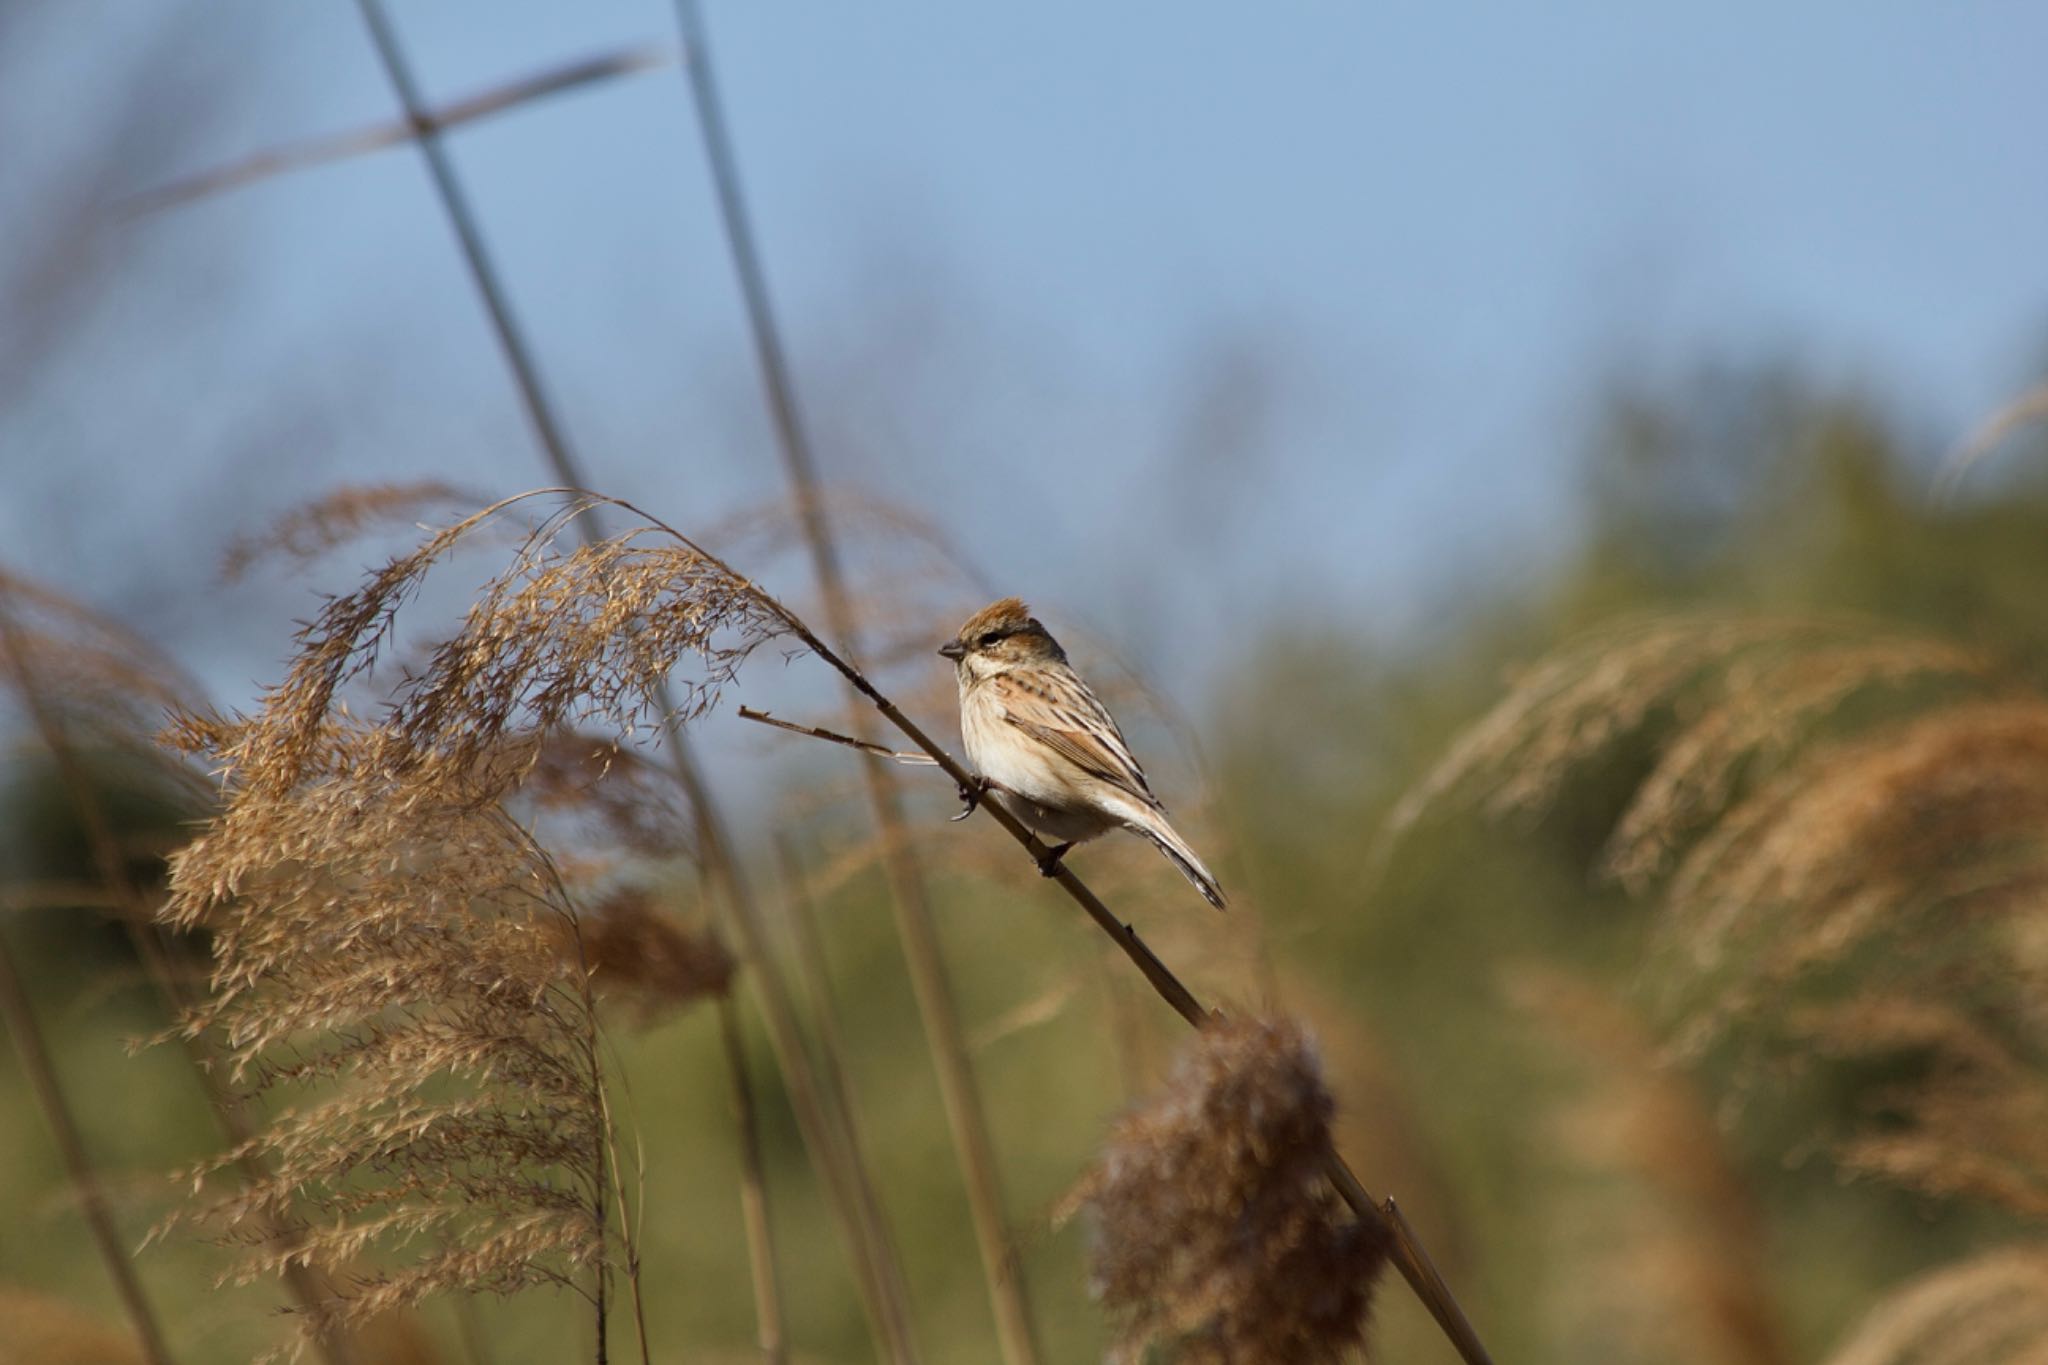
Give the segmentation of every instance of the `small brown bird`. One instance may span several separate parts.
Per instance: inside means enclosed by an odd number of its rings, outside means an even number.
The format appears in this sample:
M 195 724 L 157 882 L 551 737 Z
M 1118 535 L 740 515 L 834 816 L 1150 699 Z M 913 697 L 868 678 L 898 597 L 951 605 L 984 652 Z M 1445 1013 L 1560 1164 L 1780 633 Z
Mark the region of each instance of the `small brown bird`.
M 1216 879 L 1171 825 L 1112 716 L 1070 665 L 1063 650 L 1020 599 L 1000 599 L 971 617 L 938 653 L 956 663 L 966 755 L 1007 809 L 1033 830 L 1057 843 L 1041 868 L 1049 877 L 1069 848 L 1119 826 L 1152 841 L 1214 907 L 1226 904 Z

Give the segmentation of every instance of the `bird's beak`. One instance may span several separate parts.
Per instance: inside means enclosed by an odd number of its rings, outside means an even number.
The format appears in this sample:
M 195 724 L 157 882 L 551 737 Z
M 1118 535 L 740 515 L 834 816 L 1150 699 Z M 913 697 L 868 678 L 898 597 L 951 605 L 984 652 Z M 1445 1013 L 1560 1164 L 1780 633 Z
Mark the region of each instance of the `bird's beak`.
M 963 643 L 956 639 L 948 642 L 939 648 L 937 653 L 942 656 L 951 660 L 957 661 L 964 657 L 967 650 Z

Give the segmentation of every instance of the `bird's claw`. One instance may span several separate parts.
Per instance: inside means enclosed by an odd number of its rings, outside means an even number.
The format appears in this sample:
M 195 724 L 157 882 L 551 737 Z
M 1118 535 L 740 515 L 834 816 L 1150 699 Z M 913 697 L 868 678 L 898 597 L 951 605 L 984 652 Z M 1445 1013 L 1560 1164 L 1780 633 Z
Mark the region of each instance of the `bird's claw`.
M 990 789 L 989 778 L 975 778 L 972 784 L 960 784 L 957 790 L 964 807 L 959 813 L 950 818 L 951 822 L 963 821 L 975 813 L 984 797 Z
M 1071 841 L 1051 848 L 1036 862 L 1042 877 L 1051 878 L 1057 875 L 1063 856 L 1074 846 Z

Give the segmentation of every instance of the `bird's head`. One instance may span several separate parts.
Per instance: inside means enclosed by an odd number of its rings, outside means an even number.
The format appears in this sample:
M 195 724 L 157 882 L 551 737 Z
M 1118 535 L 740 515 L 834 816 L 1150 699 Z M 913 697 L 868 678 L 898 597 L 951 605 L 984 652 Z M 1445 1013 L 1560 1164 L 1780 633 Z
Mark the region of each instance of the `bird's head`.
M 1065 662 L 1064 652 L 1021 600 L 1012 596 L 995 602 L 968 619 L 955 637 L 937 650 L 939 654 L 954 661 L 963 679 L 972 681 L 1014 669 L 1048 661 Z

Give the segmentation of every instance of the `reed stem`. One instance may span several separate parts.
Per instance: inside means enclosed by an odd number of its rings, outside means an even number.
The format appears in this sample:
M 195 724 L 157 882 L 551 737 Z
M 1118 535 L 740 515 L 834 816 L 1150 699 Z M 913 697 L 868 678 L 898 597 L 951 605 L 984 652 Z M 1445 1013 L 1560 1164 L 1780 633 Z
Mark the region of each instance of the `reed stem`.
M 888 766 L 871 756 L 862 764 L 865 789 L 882 847 L 882 860 L 898 931 L 962 1175 L 1005 1365 L 1036 1365 L 1039 1353 L 1021 1269 L 1006 1218 L 997 1162 L 947 967 L 943 959 L 923 872 L 912 850 L 898 786 Z M 851 650 L 857 650 L 856 622 L 819 487 L 815 457 L 802 422 L 787 357 L 777 328 L 724 116 L 705 24 L 694 0 L 675 0 L 690 91 L 787 481 L 791 488 L 823 601 L 828 629 Z M 857 737 L 869 721 L 857 711 L 853 719 Z
M 765 1365 L 784 1365 L 788 1358 L 778 1272 L 771 1229 L 755 1105 L 740 1034 L 739 1015 L 729 993 L 717 1001 L 718 1024 L 727 1062 L 741 1157 L 741 1201 L 754 1295 L 758 1342 Z
M 1380 1228 L 1390 1243 L 1395 1264 L 1467 1365 L 1491 1365 L 1490 1355 L 1416 1235 L 1389 1200 L 1385 1208 L 1374 1201 L 1339 1154 L 1331 1152 L 1325 1172 L 1338 1194 L 1361 1220 Z M 1133 963 L 1157 994 L 1190 1024 L 1202 1028 L 1215 1016 L 1151 950 L 1128 924 L 1117 918 L 1065 862 L 1055 865 L 1053 878 Z M 792 633 L 840 675 L 964 791 L 976 789 L 976 777 L 888 699 L 855 665 L 826 645 L 804 622 L 763 592 L 761 599 L 775 611 Z M 998 801 L 980 801 L 979 806 L 1042 867 L 1050 850 Z

